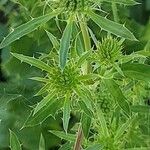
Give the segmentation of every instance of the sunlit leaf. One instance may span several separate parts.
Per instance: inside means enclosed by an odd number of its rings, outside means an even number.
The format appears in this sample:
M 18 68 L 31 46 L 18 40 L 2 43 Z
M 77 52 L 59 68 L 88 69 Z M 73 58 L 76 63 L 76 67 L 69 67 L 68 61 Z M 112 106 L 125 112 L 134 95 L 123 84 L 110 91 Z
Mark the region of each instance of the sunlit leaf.
M 16 135 L 13 131 L 10 130 L 10 146 L 11 150 L 21 150 L 21 146 L 19 141 Z
M 136 39 L 132 33 L 124 26 L 115 22 L 112 21 L 93 12 L 94 11 L 87 11 L 87 13 L 92 20 L 101 28 L 106 31 L 120 37 L 131 40 L 136 40 Z
M 135 5 L 140 4 L 134 0 L 100 0 L 104 2 L 108 2 L 112 3 L 113 2 L 118 4 L 129 5 Z
M 102 148 L 103 147 L 99 144 L 95 144 L 95 145 L 90 146 L 84 150 L 101 150 Z
M 33 31 L 43 24 L 47 22 L 54 17 L 58 15 L 58 14 L 62 11 L 58 10 L 56 11 L 55 11 L 49 14 L 47 14 L 43 16 L 41 16 L 37 18 L 35 18 L 28 22 L 24 24 L 23 24 L 15 29 L 9 34 L 7 36 L 1 43 L 0 45 L 0 49 L 7 46 L 18 39 L 27 34 Z
M 41 133 L 39 145 L 39 150 L 45 150 L 45 141 L 43 135 Z

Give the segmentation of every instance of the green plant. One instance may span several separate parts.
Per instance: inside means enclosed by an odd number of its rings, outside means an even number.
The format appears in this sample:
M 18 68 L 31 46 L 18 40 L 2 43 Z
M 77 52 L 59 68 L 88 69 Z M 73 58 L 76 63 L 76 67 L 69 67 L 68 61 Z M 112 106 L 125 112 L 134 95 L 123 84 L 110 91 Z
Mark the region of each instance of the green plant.
M 32 32 L 42 25 L 52 45 L 51 51 L 47 54 L 41 54 L 38 58 L 16 53 L 10 53 L 19 60 L 37 68 L 42 71 L 41 76 L 31 77 L 31 79 L 42 83 L 42 88 L 34 95 L 41 96 L 41 101 L 35 105 L 31 113 L 21 129 L 41 124 L 50 116 L 54 118 L 61 113 L 64 131 L 49 130 L 49 132 L 66 141 L 58 150 L 68 150 L 72 149 L 77 150 L 83 149 L 88 150 L 120 150 L 124 149 L 129 150 L 136 149 L 142 150 L 150 148 L 149 135 L 144 132 L 142 128 L 149 132 L 149 127 L 147 121 L 149 115 L 150 107 L 145 105 L 144 97 L 148 90 L 142 86 L 149 87 L 150 77 L 150 67 L 147 62 L 147 58 L 150 56 L 149 49 L 149 44 L 146 45 L 144 50 L 133 52 L 128 55 L 124 52 L 125 40 L 138 41 L 130 30 L 120 23 L 118 12 L 119 5 L 134 5 L 139 4 L 133 0 L 87 0 L 51 0 L 47 1 L 38 1 L 43 7 L 43 15 L 32 20 L 16 28 L 9 34 L 4 39 L 0 44 L 0 48 L 3 48 L 28 34 L 33 37 Z M 52 33 L 48 31 L 47 22 L 55 17 L 59 29 L 63 31 L 60 43 L 58 38 Z M 100 9 L 102 4 L 107 4 L 112 7 L 114 21 L 103 16 L 104 12 Z M 10 131 L 10 141 L 11 149 L 17 150 L 21 149 L 19 141 L 14 133 Z M 99 40 L 94 33 L 94 29 L 87 24 L 91 21 L 101 28 L 99 30 L 107 31 L 103 34 Z M 69 127 L 70 113 L 74 113 L 79 119 L 71 129 Z M 41 136 L 39 149 L 45 149 L 45 144 L 43 136 Z M 142 127 L 141 119 L 145 123 L 144 127 Z M 140 144 L 135 141 L 141 140 Z M 64 28 L 64 21 L 67 23 Z

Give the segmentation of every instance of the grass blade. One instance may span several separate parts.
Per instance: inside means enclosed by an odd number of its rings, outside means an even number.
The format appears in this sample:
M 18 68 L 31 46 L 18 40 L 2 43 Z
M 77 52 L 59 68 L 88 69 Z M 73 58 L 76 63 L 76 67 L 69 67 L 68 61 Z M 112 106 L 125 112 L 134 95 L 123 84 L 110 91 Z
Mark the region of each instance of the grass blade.
M 39 150 L 45 150 L 45 143 L 43 135 L 41 134 L 39 145 Z

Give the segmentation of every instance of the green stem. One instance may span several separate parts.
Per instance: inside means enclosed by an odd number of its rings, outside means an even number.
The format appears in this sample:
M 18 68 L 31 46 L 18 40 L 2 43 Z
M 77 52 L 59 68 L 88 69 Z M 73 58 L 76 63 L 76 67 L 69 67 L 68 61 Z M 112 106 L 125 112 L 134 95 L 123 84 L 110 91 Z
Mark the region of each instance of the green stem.
M 79 22 L 82 34 L 84 42 L 85 48 L 86 52 L 87 51 L 91 50 L 91 43 L 90 36 L 88 30 L 87 24 L 85 20 L 84 16 L 80 16 L 79 18 Z M 90 72 L 91 68 L 90 64 L 88 62 L 84 65 L 87 67 L 84 67 L 84 74 L 86 74 Z
M 119 17 L 116 3 L 112 2 L 112 8 L 114 19 L 115 22 L 119 22 Z

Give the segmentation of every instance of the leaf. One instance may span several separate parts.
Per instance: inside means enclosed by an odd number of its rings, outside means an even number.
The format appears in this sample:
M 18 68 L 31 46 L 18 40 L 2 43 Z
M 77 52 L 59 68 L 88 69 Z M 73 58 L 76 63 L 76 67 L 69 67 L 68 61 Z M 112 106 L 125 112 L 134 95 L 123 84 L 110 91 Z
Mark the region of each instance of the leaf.
M 122 108 L 123 112 L 128 116 L 130 116 L 131 111 L 130 113 L 130 107 L 126 99 L 118 85 L 113 79 L 106 79 L 108 80 L 104 80 L 104 82 L 108 90 L 113 97 L 121 108 Z
M 62 101 L 56 100 L 58 101 L 55 101 L 52 105 L 51 102 L 48 102 L 46 106 L 44 107 L 33 116 L 33 113 L 31 113 L 31 114 L 27 120 L 22 128 L 35 126 L 36 125 L 40 124 L 44 121 L 50 116 L 54 116 L 61 107 L 62 109 L 63 103 L 63 101 Z
M 54 48 L 57 50 L 59 49 L 59 43 L 56 37 L 51 33 L 47 31 L 46 30 L 47 36 L 48 34 L 49 39 L 52 43 Z
M 149 114 L 150 112 L 150 106 L 136 105 L 132 106 L 131 107 L 131 111 L 135 112 L 136 113 L 145 113 Z
M 95 144 L 95 145 L 90 146 L 84 150 L 101 150 L 102 148 L 103 147 L 99 144 Z
M 91 53 L 91 51 L 86 51 L 88 52 L 84 52 L 80 57 L 78 61 L 76 67 L 77 65 L 77 68 L 82 66 L 83 64 L 90 55 Z
M 89 116 L 91 118 L 95 117 L 94 116 L 93 113 L 87 106 L 84 101 L 78 101 L 79 104 L 81 108 L 81 110 L 83 110 L 85 114 Z
M 45 141 L 43 135 L 41 134 L 39 145 L 39 150 L 45 150 Z
M 101 130 L 101 135 L 105 137 L 109 137 L 110 136 L 109 133 L 107 126 L 107 125 L 103 112 L 99 109 L 97 109 L 97 114 L 98 120 L 100 124 Z
M 70 43 L 72 31 L 73 22 L 71 18 L 68 22 L 66 27 L 63 33 L 60 44 L 59 57 L 59 61 L 61 69 L 63 70 L 65 66 L 67 61 L 68 53 L 70 47 Z
M 125 63 L 127 64 L 122 64 L 121 68 L 125 76 L 131 78 L 138 80 L 141 80 L 146 82 L 150 82 L 150 65 L 143 64 L 129 63 Z
M 29 79 L 41 82 L 48 83 L 49 81 L 49 79 L 38 77 L 33 77 Z
M 70 107 L 70 103 L 71 103 L 69 98 L 67 95 L 66 98 L 64 102 L 63 113 L 63 127 L 66 133 L 67 133 L 69 123 L 70 115 L 71 108 Z
M 127 131 L 134 121 L 135 121 L 136 117 L 137 116 L 134 116 L 130 118 L 125 122 L 127 123 L 125 123 L 121 126 L 119 127 L 115 133 L 114 139 L 116 143 L 118 143 L 121 137 L 124 135 L 125 131 Z
M 92 20 L 100 27 L 104 30 L 113 34 L 120 37 L 127 39 L 136 41 L 137 40 L 131 32 L 124 26 L 108 19 L 97 14 L 92 11 L 87 11 L 87 13 Z
M 72 143 L 68 142 L 64 144 L 58 149 L 61 150 L 71 150 L 71 149 L 73 145 Z
M 123 150 L 149 150 L 150 148 L 150 147 L 138 147 L 140 148 L 137 147 L 133 148 L 128 148 Z
M 54 98 L 56 94 L 56 91 L 54 90 L 52 91 L 49 92 L 49 93 L 44 99 L 40 101 L 34 109 L 33 115 L 34 115 L 39 111 L 45 106 L 46 106 L 47 103 L 49 103 L 49 106 L 55 102 L 57 100 Z
M 104 2 L 108 2 L 112 3 L 113 2 L 118 4 L 129 5 L 134 5 L 141 4 L 139 3 L 134 0 L 101 0 Z
M 29 33 L 33 31 L 43 24 L 47 22 L 54 17 L 58 15 L 61 11 L 62 10 L 58 10 L 54 11 L 49 14 L 47 14 L 43 16 L 41 16 L 37 18 L 35 18 L 28 22 L 18 27 L 13 31 L 9 34 L 4 39 L 1 43 L 0 45 L 0 49 L 2 49 L 2 48 L 7 46 L 18 39 Z
M 48 72 L 51 72 L 51 70 L 50 66 L 40 60 L 33 57 L 26 56 L 21 54 L 13 53 L 11 53 L 11 54 L 22 62 L 24 62 L 36 67 L 42 70 L 44 70 Z
M 61 131 L 50 130 L 49 132 L 53 134 L 62 139 L 67 140 L 65 141 L 75 142 L 76 138 L 76 135 L 67 133 L 67 135 L 65 132 Z
M 93 80 L 99 78 L 100 78 L 100 76 L 96 74 L 92 73 L 94 74 L 91 73 L 91 74 L 82 75 L 78 77 L 79 80 L 84 81 L 89 80 Z
M 21 146 L 18 139 L 16 135 L 13 131 L 10 130 L 10 146 L 11 150 L 21 150 Z
M 83 133 L 85 138 L 88 138 L 89 133 L 91 125 L 91 117 L 87 116 L 84 112 L 82 115 L 81 122 Z

